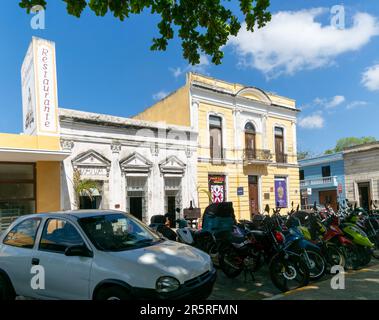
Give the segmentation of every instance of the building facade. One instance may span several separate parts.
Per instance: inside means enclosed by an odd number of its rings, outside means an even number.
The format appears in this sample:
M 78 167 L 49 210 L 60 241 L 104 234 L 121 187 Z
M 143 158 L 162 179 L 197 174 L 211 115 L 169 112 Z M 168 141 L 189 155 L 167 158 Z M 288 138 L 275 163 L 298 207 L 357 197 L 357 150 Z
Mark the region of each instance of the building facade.
M 129 212 L 148 224 L 152 215 L 174 213 L 176 208 L 182 210 L 189 207 L 197 199 L 196 180 L 196 146 L 197 134 L 186 127 L 160 125 L 156 123 L 73 110 L 60 109 L 59 113 L 62 149 L 71 154 L 63 161 L 62 178 L 62 209 L 88 208 L 115 209 Z M 93 190 L 92 196 L 81 195 L 78 203 L 75 191 L 74 170 L 79 171 L 81 180 L 89 180 L 96 181 L 98 185 L 97 190 Z
M 300 167 L 300 174 L 301 200 L 303 208 L 307 208 L 313 206 L 314 202 L 321 205 L 330 204 L 336 211 L 338 202 L 346 198 L 345 185 L 345 174 L 343 153 L 335 153 L 337 154 L 325 155 L 299 161 Z
M 379 142 L 372 143 L 353 147 L 344 150 L 344 163 L 346 192 L 346 196 L 349 201 L 355 202 L 361 207 L 371 209 L 371 200 L 378 204 L 379 198 Z
M 278 206 L 287 209 L 292 201 L 297 204 L 300 198 L 299 173 L 296 145 L 296 119 L 298 111 L 293 100 L 263 91 L 259 89 L 226 82 L 197 74 L 189 73 L 186 84 L 176 92 L 136 116 L 135 119 L 154 121 L 165 121 L 171 124 L 188 126 L 198 134 L 197 148 L 197 161 L 198 205 L 202 210 L 211 202 L 232 201 L 238 218 L 250 219 L 251 215 L 262 211 L 267 203 L 272 207 Z
M 33 37 L 22 66 L 21 72 L 23 111 L 23 133 L 19 135 L 0 134 L 0 228 L 4 228 L 14 219 L 20 215 L 38 212 L 78 209 L 111 209 L 127 211 L 144 221 L 149 222 L 152 215 L 174 213 L 178 207 L 182 212 L 197 201 L 197 133 L 189 127 L 151 122 L 58 108 L 55 48 L 54 42 Z M 86 181 L 92 182 L 92 187 L 83 190 L 83 186 Z

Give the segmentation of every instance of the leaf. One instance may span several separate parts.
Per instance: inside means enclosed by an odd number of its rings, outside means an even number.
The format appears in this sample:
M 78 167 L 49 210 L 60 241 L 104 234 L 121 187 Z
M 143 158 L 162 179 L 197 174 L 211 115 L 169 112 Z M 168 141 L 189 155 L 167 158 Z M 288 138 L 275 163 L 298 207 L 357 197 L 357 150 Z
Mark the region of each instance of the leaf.
M 177 29 L 177 36 L 181 39 L 183 56 L 189 63 L 194 65 L 200 63 L 200 54 L 205 53 L 211 56 L 213 63 L 217 65 L 221 63 L 224 55 L 221 49 L 227 42 L 230 36 L 237 36 L 243 21 L 238 18 L 238 14 L 226 8 L 223 3 L 227 0 L 63 0 L 66 4 L 66 9 L 69 14 L 79 18 L 87 6 L 98 16 L 104 16 L 109 12 L 116 18 L 122 21 L 132 14 L 140 14 L 146 9 L 151 9 L 151 14 L 160 15 L 160 21 L 157 26 L 159 36 L 152 38 L 151 50 L 166 51 L 169 40 L 173 39 Z M 271 19 L 271 15 L 268 9 L 270 5 L 270 0 L 238 0 L 248 30 L 252 31 L 256 28 L 264 27 Z M 20 0 L 19 5 L 29 13 L 33 5 L 41 5 L 47 9 L 47 0 Z

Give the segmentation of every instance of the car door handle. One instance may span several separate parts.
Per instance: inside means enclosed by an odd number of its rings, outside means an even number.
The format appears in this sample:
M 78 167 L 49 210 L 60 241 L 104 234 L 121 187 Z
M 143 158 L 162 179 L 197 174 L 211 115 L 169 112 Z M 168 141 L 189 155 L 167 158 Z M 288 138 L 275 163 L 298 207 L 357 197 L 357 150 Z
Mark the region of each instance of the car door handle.
M 39 265 L 40 261 L 40 260 L 36 258 L 32 258 L 32 263 L 31 261 L 32 265 Z

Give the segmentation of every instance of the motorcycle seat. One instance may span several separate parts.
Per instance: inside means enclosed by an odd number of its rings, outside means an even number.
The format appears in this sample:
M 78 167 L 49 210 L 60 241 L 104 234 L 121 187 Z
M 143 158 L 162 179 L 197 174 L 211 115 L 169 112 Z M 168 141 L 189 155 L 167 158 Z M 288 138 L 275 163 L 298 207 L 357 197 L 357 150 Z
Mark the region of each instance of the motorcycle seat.
M 255 236 L 264 236 L 265 234 L 265 232 L 261 230 L 250 230 L 249 232 Z

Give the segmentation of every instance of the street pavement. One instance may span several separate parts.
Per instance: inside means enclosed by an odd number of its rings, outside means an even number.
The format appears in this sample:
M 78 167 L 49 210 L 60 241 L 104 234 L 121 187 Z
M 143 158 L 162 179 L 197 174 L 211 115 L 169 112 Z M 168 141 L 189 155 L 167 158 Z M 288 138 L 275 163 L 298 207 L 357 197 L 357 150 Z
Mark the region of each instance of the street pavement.
M 363 269 L 355 271 L 349 271 L 345 273 L 345 289 L 333 290 L 331 287 L 331 280 L 333 275 L 329 274 L 319 281 L 313 282 L 305 287 L 282 294 L 271 282 L 269 275 L 268 270 L 265 268 L 255 274 L 255 281 L 253 281 L 249 275 L 246 282 L 243 274 L 234 279 L 229 279 L 223 274 L 221 270 L 218 270 L 218 277 L 212 295 L 208 298 L 211 300 L 264 300 L 336 300 L 357 299 L 366 300 L 379 299 L 379 261 L 372 260 L 368 266 Z
M 376 261 L 372 261 L 368 266 L 360 270 L 345 272 L 345 289 L 331 289 L 331 279 L 327 279 L 322 281 L 313 283 L 306 287 L 295 290 L 269 298 L 272 300 L 379 300 L 379 263 Z

